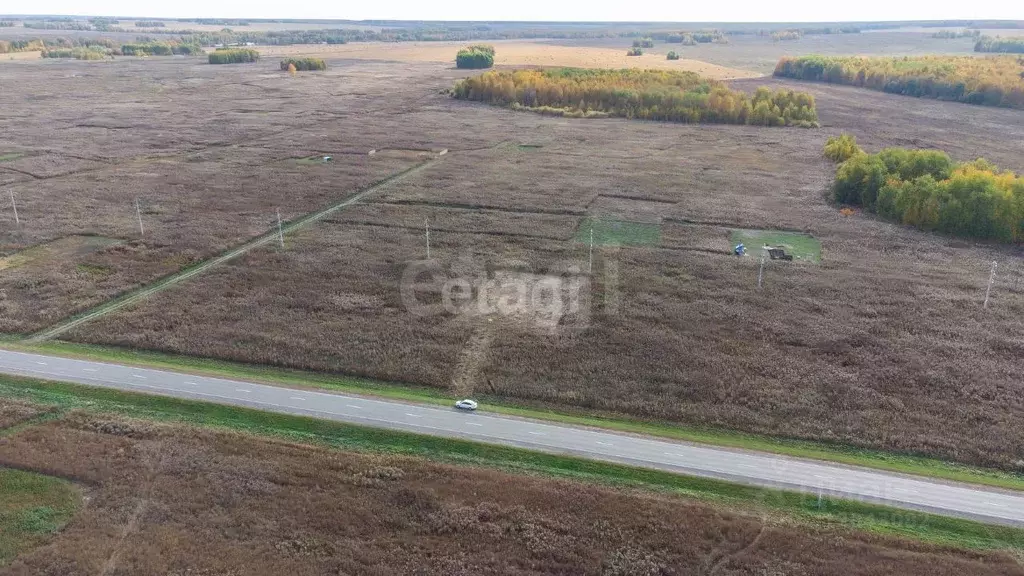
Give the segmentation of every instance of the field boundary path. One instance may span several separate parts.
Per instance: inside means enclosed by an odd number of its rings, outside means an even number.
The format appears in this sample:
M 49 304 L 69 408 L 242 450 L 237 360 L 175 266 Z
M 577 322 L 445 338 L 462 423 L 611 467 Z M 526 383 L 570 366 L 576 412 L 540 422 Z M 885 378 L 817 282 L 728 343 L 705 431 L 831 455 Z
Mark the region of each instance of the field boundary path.
M 12 351 L 0 350 L 0 373 L 82 385 L 249 408 L 269 412 L 302 416 L 447 438 L 452 438 L 516 447 L 553 454 L 564 454 L 600 461 L 804 493 L 824 497 L 835 497 L 1024 528 L 1024 493 L 934 480 L 921 477 L 766 453 L 683 443 L 664 439 L 483 412 L 465 413 L 453 408 L 270 385 L 108 363 Z
M 46 328 L 27 337 L 24 342 L 36 343 L 52 339 L 90 321 L 125 307 L 236 258 L 254 249 L 278 240 L 279 231 L 277 225 L 258 236 L 217 255 L 144 286 L 128 292 L 86 311 L 73 316 L 53 326 Z M 439 161 L 439 156 L 417 164 L 390 176 L 346 198 L 340 202 L 307 214 L 283 224 L 279 233 L 289 233 L 300 229 L 323 219 L 359 201 L 368 195 L 378 192 L 399 181 L 430 166 Z

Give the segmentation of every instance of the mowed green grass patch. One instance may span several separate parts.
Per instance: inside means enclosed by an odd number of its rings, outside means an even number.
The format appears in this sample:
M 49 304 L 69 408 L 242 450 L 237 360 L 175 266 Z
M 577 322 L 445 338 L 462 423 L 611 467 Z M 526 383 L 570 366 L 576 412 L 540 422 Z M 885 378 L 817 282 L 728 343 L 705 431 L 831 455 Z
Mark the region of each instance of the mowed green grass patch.
M 80 507 L 81 495 L 71 483 L 58 478 L 0 467 L 0 566 L 7 565 L 19 554 L 43 543 L 66 524 Z
M 661 227 L 657 224 L 637 222 L 603 218 L 585 218 L 580 225 L 575 238 L 577 242 L 590 245 L 591 239 L 591 230 L 593 234 L 593 243 L 597 246 L 646 246 L 659 244 L 661 237 Z
M 8 153 L 4 154 L 0 154 L 0 162 L 4 162 L 13 161 L 23 157 L 25 155 L 22 153 Z
M 795 260 L 801 260 L 819 264 L 821 257 L 821 243 L 811 235 L 802 233 L 771 230 L 750 230 L 738 229 L 732 231 L 731 240 L 734 246 L 741 243 L 745 244 L 748 254 L 759 256 L 762 246 L 767 245 L 774 248 L 782 248 L 789 254 L 793 255 Z
M 7 376 L 0 376 L 0 395 L 66 410 L 76 410 L 225 429 L 348 450 L 410 456 L 459 465 L 483 466 L 523 474 L 537 474 L 616 486 L 658 491 L 709 502 L 739 511 L 785 515 L 790 521 L 894 535 L 961 548 L 1014 550 L 1024 552 L 1024 530 L 932 515 L 847 500 L 825 498 L 820 500 L 813 495 L 741 485 L 723 481 L 489 444 L 429 436 L 217 404 Z

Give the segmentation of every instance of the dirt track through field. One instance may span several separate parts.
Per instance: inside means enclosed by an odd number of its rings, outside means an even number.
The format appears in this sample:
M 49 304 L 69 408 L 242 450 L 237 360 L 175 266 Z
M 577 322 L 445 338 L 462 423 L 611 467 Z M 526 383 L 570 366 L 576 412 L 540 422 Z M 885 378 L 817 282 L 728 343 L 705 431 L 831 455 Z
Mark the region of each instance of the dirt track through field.
M 456 368 L 452 384 L 452 390 L 459 397 L 468 397 L 473 394 L 476 382 L 480 373 L 480 369 L 484 364 L 493 339 L 493 328 L 484 322 L 475 330 L 463 350 Z
M 30 336 L 26 341 L 34 343 L 52 339 L 80 325 L 125 307 L 202 273 L 216 266 L 227 262 L 263 245 L 269 244 L 279 239 L 279 232 L 276 226 L 261 235 L 214 257 L 133 291 Z M 300 229 L 323 219 L 359 201 L 369 195 L 382 190 L 395 183 L 437 162 L 440 158 L 435 158 L 420 163 L 396 174 L 353 195 L 340 202 L 288 222 L 282 226 L 280 232 L 286 234 Z

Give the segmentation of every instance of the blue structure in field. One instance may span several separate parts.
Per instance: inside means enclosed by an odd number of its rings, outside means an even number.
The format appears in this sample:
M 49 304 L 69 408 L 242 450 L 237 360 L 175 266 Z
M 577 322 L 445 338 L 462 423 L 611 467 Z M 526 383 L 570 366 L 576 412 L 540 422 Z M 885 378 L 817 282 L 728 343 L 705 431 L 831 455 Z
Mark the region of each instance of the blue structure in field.
M 745 254 L 745 245 L 741 243 L 734 248 L 734 255 L 739 256 L 744 256 Z

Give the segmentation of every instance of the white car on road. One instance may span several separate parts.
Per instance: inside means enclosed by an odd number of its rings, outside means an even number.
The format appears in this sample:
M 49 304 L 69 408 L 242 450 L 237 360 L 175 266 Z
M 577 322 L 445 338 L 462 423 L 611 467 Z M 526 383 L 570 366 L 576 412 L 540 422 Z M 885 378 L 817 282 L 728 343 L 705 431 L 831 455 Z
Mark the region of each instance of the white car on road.
M 476 401 L 468 399 L 464 399 L 456 402 L 454 407 L 461 410 L 472 411 L 476 410 L 478 408 L 478 404 Z

